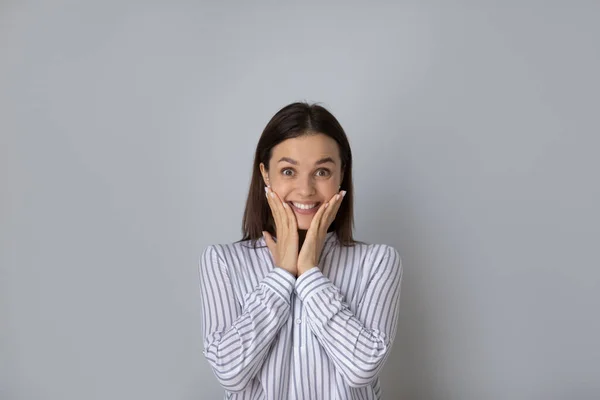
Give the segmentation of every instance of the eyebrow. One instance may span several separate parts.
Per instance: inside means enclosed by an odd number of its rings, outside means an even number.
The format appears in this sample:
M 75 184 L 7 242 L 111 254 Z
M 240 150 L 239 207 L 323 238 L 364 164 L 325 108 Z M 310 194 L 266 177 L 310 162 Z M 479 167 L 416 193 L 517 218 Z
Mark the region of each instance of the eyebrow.
M 335 164 L 335 161 L 330 157 L 325 157 L 315 162 L 315 165 L 325 164 L 326 163 L 330 163 L 328 162 Z M 283 157 L 277 162 L 287 162 L 296 165 L 298 165 L 298 161 L 295 160 L 288 157 Z

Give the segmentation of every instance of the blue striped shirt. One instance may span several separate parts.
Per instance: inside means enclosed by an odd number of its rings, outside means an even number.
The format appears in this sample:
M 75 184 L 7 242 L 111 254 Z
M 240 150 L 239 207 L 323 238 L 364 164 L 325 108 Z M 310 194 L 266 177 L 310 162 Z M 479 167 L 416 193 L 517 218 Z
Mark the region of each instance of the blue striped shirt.
M 199 265 L 204 355 L 225 392 L 225 399 L 272 400 L 381 399 L 382 395 L 378 375 L 389 354 L 396 331 L 402 275 L 402 262 L 398 253 L 392 246 L 359 243 L 352 247 L 341 246 L 334 232 L 328 231 L 318 265 L 297 278 L 287 271 L 276 266 L 263 238 L 259 239 L 255 250 L 250 241 L 208 246 L 201 255 Z

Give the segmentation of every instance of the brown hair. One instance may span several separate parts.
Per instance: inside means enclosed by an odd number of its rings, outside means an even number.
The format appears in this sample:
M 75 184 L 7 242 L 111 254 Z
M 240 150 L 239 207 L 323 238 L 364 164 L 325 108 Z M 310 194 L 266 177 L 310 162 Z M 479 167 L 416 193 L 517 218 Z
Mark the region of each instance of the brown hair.
M 352 154 L 347 137 L 341 125 L 333 115 L 323 107 L 317 104 L 311 105 L 305 102 L 297 102 L 285 106 L 274 115 L 264 129 L 257 145 L 253 165 L 252 175 L 242 223 L 242 241 L 249 240 L 256 246 L 256 241 L 262 237 L 262 231 L 267 231 L 275 236 L 275 226 L 272 214 L 264 193 L 264 183 L 260 170 L 260 162 L 268 170 L 273 148 L 285 140 L 311 134 L 324 134 L 336 141 L 339 148 L 343 178 L 340 189 L 346 191 L 345 197 L 340 206 L 335 219 L 327 231 L 334 231 L 340 244 L 346 246 L 352 246 L 357 242 L 353 239 L 352 232 L 354 226 L 353 211 Z

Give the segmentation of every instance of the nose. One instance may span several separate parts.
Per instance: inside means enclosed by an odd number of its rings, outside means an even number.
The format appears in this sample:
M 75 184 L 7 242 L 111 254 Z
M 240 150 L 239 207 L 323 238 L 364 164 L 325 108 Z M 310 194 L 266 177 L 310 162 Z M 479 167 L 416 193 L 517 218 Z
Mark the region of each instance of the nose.
M 316 190 L 312 176 L 307 176 L 297 180 L 297 190 L 300 195 L 307 198 L 312 196 L 316 194 Z

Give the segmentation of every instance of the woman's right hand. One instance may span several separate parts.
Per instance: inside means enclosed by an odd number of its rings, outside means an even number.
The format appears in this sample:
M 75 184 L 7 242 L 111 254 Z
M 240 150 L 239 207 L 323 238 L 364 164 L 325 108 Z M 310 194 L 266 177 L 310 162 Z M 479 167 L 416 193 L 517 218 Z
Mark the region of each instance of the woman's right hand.
M 270 207 L 276 226 L 276 235 L 277 241 L 276 243 L 269 232 L 263 231 L 266 242 L 274 260 L 275 265 L 286 270 L 297 277 L 298 242 L 299 240 L 296 216 L 290 206 L 281 200 L 277 194 L 268 187 L 265 190 L 268 203 Z

